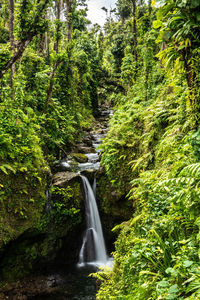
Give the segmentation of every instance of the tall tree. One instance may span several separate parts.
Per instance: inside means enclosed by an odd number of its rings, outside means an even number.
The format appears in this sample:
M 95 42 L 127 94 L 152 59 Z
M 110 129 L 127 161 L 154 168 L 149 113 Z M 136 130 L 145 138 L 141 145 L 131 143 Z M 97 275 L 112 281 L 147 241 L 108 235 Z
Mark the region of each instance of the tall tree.
M 118 0 L 116 4 L 117 8 L 117 15 L 121 18 L 122 26 L 124 26 L 125 22 L 126 19 L 130 17 L 131 13 L 130 5 L 129 0 L 128 1 L 126 0 Z
M 138 56 L 137 58 L 137 31 L 136 16 L 136 0 L 132 0 L 132 6 L 133 22 L 133 34 L 134 50 L 134 58 L 137 65 Z
M 9 39 L 12 50 L 14 51 L 14 0 L 9 0 Z M 13 95 L 12 86 L 13 88 L 13 80 L 14 70 L 15 68 L 14 63 L 11 67 L 10 85 L 11 91 L 11 95 Z
M 19 58 L 20 59 L 29 43 L 30 43 L 37 34 L 43 32 L 45 29 L 45 25 L 42 21 L 43 16 L 46 10 L 47 6 L 51 1 L 52 0 L 40 0 L 37 4 L 36 8 L 32 11 L 35 11 L 31 14 L 33 6 L 33 4 L 31 5 L 31 1 L 23 0 L 21 2 L 20 0 L 21 10 L 19 16 L 20 14 L 20 25 L 21 29 L 20 34 L 20 38 L 18 42 L 17 40 L 17 49 L 14 53 L 13 55 L 7 62 L 0 71 L 0 80 Z
M 66 0 L 67 14 L 67 27 L 68 41 L 72 40 L 71 39 L 71 12 L 72 0 Z
M 54 49 L 56 53 L 57 54 L 58 54 L 59 48 L 59 44 L 60 36 L 59 38 L 60 28 L 60 21 L 62 5 L 62 0 L 58 0 L 57 3 L 57 12 L 56 25 L 57 23 L 56 32 L 56 36 L 54 45 Z M 58 57 L 56 57 L 56 60 L 53 67 L 53 70 L 50 77 L 50 82 L 49 87 L 47 93 L 47 97 L 45 109 L 45 113 L 47 113 L 47 111 L 52 94 L 53 90 L 53 83 L 57 68 L 59 66 L 60 62 L 58 59 Z

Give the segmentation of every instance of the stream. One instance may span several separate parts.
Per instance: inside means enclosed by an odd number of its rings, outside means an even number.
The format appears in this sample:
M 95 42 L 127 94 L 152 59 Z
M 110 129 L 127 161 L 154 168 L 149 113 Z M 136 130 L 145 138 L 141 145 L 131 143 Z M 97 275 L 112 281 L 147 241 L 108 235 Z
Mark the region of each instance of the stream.
M 35 300 L 91 300 L 96 299 L 97 285 L 95 278 L 89 277 L 89 274 L 97 272 L 100 265 L 105 265 L 112 266 L 113 262 L 111 258 L 107 254 L 98 209 L 96 203 L 96 179 L 94 178 L 93 186 L 91 186 L 88 180 L 82 173 L 87 170 L 98 170 L 100 166 L 100 145 L 103 139 L 106 135 L 107 128 L 102 128 L 97 133 L 93 131 L 91 135 L 92 139 L 92 149 L 95 150 L 91 153 L 85 153 L 88 159 L 87 163 L 79 163 L 76 167 L 76 172 L 80 173 L 83 183 L 84 191 L 87 227 L 84 234 L 79 256 L 79 261 L 76 266 L 72 266 L 67 270 L 60 270 L 49 276 L 49 284 L 53 291 L 46 295 L 42 295 L 33 297 L 28 299 Z M 74 167 L 69 159 L 65 159 L 59 162 L 60 166 L 69 170 Z M 101 111 L 101 118 L 106 120 L 112 113 L 112 111 Z M 54 291 L 54 285 L 56 288 Z

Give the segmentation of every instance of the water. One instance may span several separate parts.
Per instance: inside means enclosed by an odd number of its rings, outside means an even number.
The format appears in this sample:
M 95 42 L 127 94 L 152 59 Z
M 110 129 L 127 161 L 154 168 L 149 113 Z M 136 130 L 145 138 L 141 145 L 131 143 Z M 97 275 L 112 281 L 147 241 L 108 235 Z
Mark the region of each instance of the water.
M 69 169 L 71 168 L 70 161 L 63 161 L 65 162 L 61 162 L 61 164 L 64 168 Z
M 94 178 L 92 189 L 94 194 L 96 200 L 96 178 Z
M 91 273 L 97 272 L 99 270 L 99 266 L 106 265 L 112 268 L 113 263 L 113 259 L 108 257 L 105 245 L 99 213 L 96 202 L 96 180 L 95 178 L 92 187 L 86 177 L 82 176 L 85 194 L 86 215 L 87 227 L 84 235 L 81 249 L 79 255 L 79 263 L 70 270 L 64 270 L 61 275 L 61 270 L 58 271 L 63 280 L 63 282 L 55 292 L 51 292 L 51 294 L 38 296 L 30 299 L 39 300 L 95 300 L 97 290 L 96 279 L 87 276 Z M 100 134 L 93 134 L 93 147 L 96 151 L 96 153 L 91 153 L 85 154 L 88 159 L 88 163 L 80 163 L 74 166 L 73 162 L 68 159 L 59 162 L 59 164 L 63 169 L 63 171 L 70 171 L 81 172 L 89 169 L 98 170 L 100 166 L 99 159 L 99 154 L 101 150 L 97 149 L 106 135 L 108 129 L 104 128 Z M 112 111 L 106 111 L 101 113 L 104 116 L 112 115 Z
M 47 214 L 51 211 L 52 207 L 51 202 L 51 194 L 48 188 L 46 191 L 46 204 L 45 211 Z
M 98 170 L 100 166 L 100 163 L 98 162 L 94 163 L 92 162 L 89 162 L 85 163 L 80 163 L 77 168 L 77 170 L 81 172 L 87 170 Z
M 98 153 L 90 153 L 86 154 L 86 155 L 88 159 L 88 162 L 95 163 L 99 160 L 99 156 Z
M 79 261 L 78 266 L 84 266 L 88 264 L 99 266 L 102 265 L 106 265 L 108 261 L 108 257 L 106 251 L 102 228 L 99 214 L 93 190 L 88 180 L 85 176 L 81 176 L 83 182 L 85 195 L 85 204 L 86 214 L 87 228 L 85 232 L 82 245 L 79 256 Z
M 95 300 L 96 298 L 97 287 L 96 286 L 96 279 L 87 276 L 91 273 L 96 272 L 95 268 L 91 266 L 86 266 L 88 267 L 80 268 L 75 268 L 75 267 L 69 270 L 68 269 L 67 275 L 65 271 L 63 274 L 61 272 L 59 275 L 62 279 L 62 283 L 58 288 L 58 289 L 50 294 L 32 297 L 27 299 L 32 300 Z

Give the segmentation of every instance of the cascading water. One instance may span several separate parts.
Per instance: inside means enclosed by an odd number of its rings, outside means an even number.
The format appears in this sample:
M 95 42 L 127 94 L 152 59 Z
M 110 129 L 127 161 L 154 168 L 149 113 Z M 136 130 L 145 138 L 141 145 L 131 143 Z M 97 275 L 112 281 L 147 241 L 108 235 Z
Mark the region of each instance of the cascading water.
M 84 236 L 82 245 L 79 256 L 79 261 L 78 265 L 83 266 L 87 264 L 93 264 L 98 266 L 100 265 L 104 265 L 108 263 L 108 258 L 107 254 L 103 235 L 101 223 L 97 206 L 96 201 L 93 190 L 88 180 L 85 176 L 81 176 L 83 183 L 85 195 L 85 204 L 86 214 L 87 228 Z
M 92 188 L 95 198 L 96 200 L 96 178 L 94 178 L 94 180 Z

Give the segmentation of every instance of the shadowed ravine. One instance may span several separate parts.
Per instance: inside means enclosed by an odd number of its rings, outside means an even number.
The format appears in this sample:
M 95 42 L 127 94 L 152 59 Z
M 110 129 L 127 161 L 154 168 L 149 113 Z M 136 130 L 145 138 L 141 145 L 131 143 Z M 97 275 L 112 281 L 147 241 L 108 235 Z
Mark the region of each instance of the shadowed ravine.
M 97 272 L 99 267 L 103 265 L 111 266 L 113 262 L 111 258 L 108 256 L 104 239 L 101 221 L 96 200 L 96 177 L 93 178 L 93 184 L 91 185 L 87 177 L 81 174 L 88 170 L 98 170 L 100 165 L 99 160 L 99 152 L 100 154 L 99 146 L 105 136 L 105 133 L 101 134 L 93 134 L 93 146 L 97 153 L 87 153 L 88 161 L 87 163 L 80 163 L 78 166 L 77 171 L 80 175 L 82 182 L 85 207 L 86 228 L 83 235 L 82 243 L 79 254 L 79 260 L 77 265 L 71 266 L 70 270 L 56 270 L 56 274 L 52 275 L 52 278 L 55 282 L 50 283 L 53 289 L 54 283 L 57 289 L 45 295 L 40 295 L 30 298 L 34 300 L 89 300 L 96 299 L 97 286 L 96 285 L 96 279 L 89 277 L 89 273 Z M 70 161 L 64 161 L 66 162 L 61 161 L 60 164 L 70 168 Z M 106 112 L 102 112 L 107 118 L 111 112 L 107 110 Z

